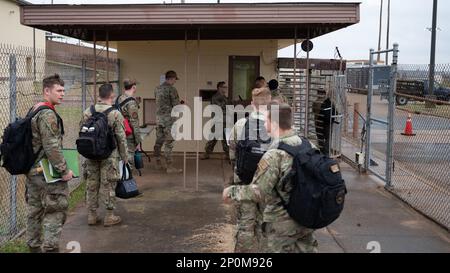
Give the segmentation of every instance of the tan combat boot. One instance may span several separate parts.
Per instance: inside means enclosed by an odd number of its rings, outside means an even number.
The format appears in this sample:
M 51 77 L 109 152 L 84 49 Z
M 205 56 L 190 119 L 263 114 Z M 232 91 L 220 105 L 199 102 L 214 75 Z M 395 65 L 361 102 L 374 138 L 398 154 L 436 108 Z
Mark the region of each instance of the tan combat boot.
M 113 210 L 106 210 L 106 215 L 104 219 L 104 226 L 107 227 L 115 225 L 120 223 L 121 221 L 121 217 L 114 214 Z
M 97 212 L 94 210 L 89 210 L 88 215 L 88 225 L 96 225 L 101 220 L 99 216 L 98 218 Z
M 167 163 L 166 173 L 169 174 L 173 174 L 180 173 L 184 170 L 175 168 L 172 166 L 172 163 Z

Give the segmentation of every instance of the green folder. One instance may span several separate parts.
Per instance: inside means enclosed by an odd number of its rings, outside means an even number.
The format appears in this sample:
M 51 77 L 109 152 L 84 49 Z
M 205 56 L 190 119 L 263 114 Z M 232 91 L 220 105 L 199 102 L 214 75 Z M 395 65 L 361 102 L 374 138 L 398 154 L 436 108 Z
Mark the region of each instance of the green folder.
M 62 152 L 64 157 L 66 161 L 67 167 L 68 169 L 72 170 L 73 173 L 73 177 L 79 177 L 79 155 L 76 149 L 63 149 Z M 40 166 L 42 167 L 44 176 L 45 178 L 47 183 L 53 183 L 61 180 L 62 178 L 61 174 L 58 172 L 56 170 L 49 162 L 47 158 L 43 158 L 40 162 Z

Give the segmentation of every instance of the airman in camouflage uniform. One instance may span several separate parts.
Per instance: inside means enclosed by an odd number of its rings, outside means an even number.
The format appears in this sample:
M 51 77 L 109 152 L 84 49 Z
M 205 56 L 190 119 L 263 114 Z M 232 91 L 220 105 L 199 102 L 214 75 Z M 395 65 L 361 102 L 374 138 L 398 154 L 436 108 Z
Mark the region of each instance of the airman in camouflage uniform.
M 117 101 L 119 104 L 129 98 L 132 98 L 121 107 L 120 106 L 120 111 L 124 118 L 128 120 L 133 132 L 130 135 L 126 136 L 127 141 L 128 153 L 129 154 L 128 158 L 130 163 L 134 166 L 134 157 L 135 151 L 140 149 L 140 145 L 142 141 L 142 137 L 140 133 L 139 120 L 139 116 L 138 112 L 139 110 L 139 106 L 137 102 L 133 97 L 136 91 L 136 82 L 133 80 L 125 79 L 123 83 L 124 85 L 124 93 L 118 97 Z
M 32 252 L 59 252 L 59 242 L 62 229 L 66 219 L 66 215 L 68 207 L 68 197 L 69 193 L 68 188 L 67 181 L 71 179 L 73 175 L 72 171 L 67 168 L 66 162 L 61 151 L 62 147 L 62 139 L 64 130 L 62 122 L 58 122 L 58 116 L 52 109 L 43 109 L 31 119 L 32 135 L 32 143 L 34 152 L 39 153 L 35 164 L 27 175 L 26 190 L 26 196 L 28 208 L 27 223 L 27 244 Z M 64 95 L 64 82 L 57 74 L 43 79 L 44 102 L 54 110 L 54 105 L 60 104 Z M 62 181 L 51 183 L 47 183 L 40 167 L 39 163 L 43 158 L 47 158 L 52 165 L 62 176 Z M 42 103 L 32 107 L 35 111 Z
M 119 163 L 120 159 L 128 163 L 127 146 L 122 114 L 118 110 L 113 110 L 107 115 L 108 124 L 112 129 L 116 138 L 117 148 L 112 153 L 108 159 L 99 161 L 97 160 L 86 159 L 84 166 L 84 175 L 87 185 L 88 225 L 96 225 L 100 220 L 97 214 L 97 210 L 99 206 L 99 199 L 100 187 L 103 190 L 102 195 L 106 209 L 106 214 L 104 220 L 104 226 L 111 226 L 121 222 L 120 216 L 114 215 L 115 203 L 115 190 L 116 184 L 120 177 Z M 114 102 L 114 92 L 111 84 L 104 84 L 99 89 L 99 93 L 100 101 L 95 104 L 95 110 L 98 112 L 104 112 L 112 106 Z M 82 124 L 86 122 L 92 115 L 90 107 L 84 111 Z
M 179 173 L 183 171 L 173 167 L 172 151 L 174 144 L 174 140 L 171 133 L 172 126 L 177 119 L 171 116 L 171 112 L 173 107 L 181 103 L 176 88 L 173 86 L 178 78 L 176 73 L 173 71 L 168 71 L 165 76 L 165 82 L 156 88 L 155 91 L 156 109 L 157 107 L 156 116 L 157 121 L 156 134 L 156 139 L 154 147 L 154 155 L 156 159 L 156 169 L 163 169 L 161 161 L 161 149 L 164 144 L 165 148 L 166 172 L 169 173 Z
M 291 171 L 293 160 L 292 156 L 278 148 L 279 143 L 281 142 L 294 146 L 301 145 L 301 139 L 291 128 L 291 118 L 285 118 L 291 115 L 290 107 L 286 104 L 280 105 L 279 125 L 270 120 L 270 115 L 266 117 L 267 131 L 274 138 L 270 148 L 264 155 L 259 164 L 251 185 L 231 186 L 224 190 L 224 201 L 231 199 L 240 202 L 245 201 L 257 204 L 261 204 L 260 208 L 263 215 L 263 230 L 264 234 L 267 239 L 266 251 L 274 253 L 283 252 L 317 252 L 317 242 L 314 237 L 313 230 L 301 226 L 290 217 L 280 201 L 279 194 L 287 203 L 289 199 L 289 194 L 292 189 L 292 185 L 286 182 L 286 187 L 282 188 L 283 181 Z M 280 112 L 285 111 L 285 114 Z
M 223 150 L 225 153 L 228 160 L 229 156 L 229 151 L 224 131 L 226 127 L 226 107 L 229 103 L 229 99 L 226 95 L 227 91 L 227 87 L 224 81 L 217 84 L 217 92 L 213 96 L 211 100 L 211 105 L 217 105 L 222 108 L 223 118 L 223 126 L 222 128 L 223 132 L 221 141 Z M 215 146 L 217 142 L 217 138 L 213 138 L 206 143 L 205 148 L 205 153 L 200 159 L 208 159 L 213 151 Z M 211 130 L 215 130 L 215 126 L 213 126 Z
M 262 215 L 258 207 L 260 205 L 250 200 L 236 200 L 235 204 L 236 212 L 236 221 L 235 246 L 234 251 L 242 253 L 249 252 L 261 252 L 261 244 L 263 244 L 262 232 L 261 227 Z M 234 172 L 234 185 L 241 185 L 241 181 L 236 173 L 236 148 L 244 129 L 247 119 L 243 118 L 236 122 L 231 131 L 229 153 Z M 263 109 L 270 100 L 270 94 L 268 89 L 263 88 L 259 89 L 254 89 L 252 92 L 252 103 L 256 111 L 250 113 L 251 118 L 256 119 L 265 120 Z

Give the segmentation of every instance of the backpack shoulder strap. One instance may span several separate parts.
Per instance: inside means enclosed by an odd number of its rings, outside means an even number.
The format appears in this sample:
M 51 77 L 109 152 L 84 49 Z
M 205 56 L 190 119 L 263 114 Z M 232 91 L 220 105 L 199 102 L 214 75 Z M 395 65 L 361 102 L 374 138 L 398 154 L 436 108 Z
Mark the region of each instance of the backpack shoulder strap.
M 311 147 L 311 146 L 310 142 L 306 139 L 307 138 L 301 137 L 302 142 L 301 145 L 294 146 L 281 142 L 279 144 L 277 148 L 286 152 L 290 155 L 295 158 L 298 155 L 300 155 L 300 158 L 306 156 L 306 154 Z M 293 169 L 288 175 L 286 180 L 282 181 L 279 182 L 282 183 L 282 189 L 284 189 L 286 185 L 287 182 L 291 180 L 294 176 L 297 170 Z M 286 202 L 276 188 L 274 186 L 274 190 L 282 205 L 286 210 L 287 208 Z
M 95 110 L 95 105 L 91 105 L 90 108 L 91 114 L 93 115 L 98 112 Z
M 38 107 L 34 110 L 33 111 L 34 106 L 32 109 L 31 108 L 28 114 L 29 118 L 31 119 L 41 111 L 45 109 L 49 109 L 53 111 L 53 109 L 49 108 L 51 107 L 44 105 L 42 105 Z
M 133 100 L 135 101 L 137 100 L 133 97 L 129 97 L 127 98 L 119 104 L 119 108 L 123 107 L 124 105 Z
M 301 137 L 302 143 L 300 146 L 302 149 L 302 150 L 306 150 L 304 151 L 311 149 L 312 147 L 310 142 L 307 138 L 303 137 Z
M 120 95 L 116 97 L 115 102 L 114 104 L 116 108 L 119 108 L 119 98 L 122 96 Z
M 116 110 L 114 107 L 110 107 L 104 111 L 103 110 L 103 114 L 105 114 L 105 116 L 109 116 L 108 115 L 111 111 Z
M 47 102 L 39 102 L 30 108 L 26 116 L 28 116 L 31 118 L 32 118 L 38 113 L 42 110 L 47 109 L 49 109 L 55 112 L 55 114 L 57 114 L 54 108 L 54 106 Z
M 279 143 L 278 148 L 278 149 L 282 150 L 286 152 L 295 158 L 298 154 L 300 156 L 300 160 L 303 162 L 307 162 L 309 156 L 311 155 L 307 153 L 310 151 L 312 147 L 308 139 L 301 137 L 302 142 L 301 145 L 295 146 L 289 145 L 283 142 Z
M 300 146 L 294 146 L 286 144 L 287 143 L 280 142 L 278 146 L 278 149 L 282 150 L 286 152 L 293 157 L 300 151 Z
M 245 122 L 241 132 L 241 136 L 240 140 L 244 140 L 248 138 L 250 129 L 249 126 L 249 116 L 248 116 L 246 117 L 245 118 Z
M 39 112 L 46 109 L 51 109 L 49 110 L 53 111 L 57 118 L 58 125 L 60 128 L 61 134 L 64 135 L 65 133 L 63 121 L 61 117 L 59 115 L 55 110 L 55 109 L 45 104 L 43 104 L 39 106 L 33 111 L 33 108 L 35 107 L 32 107 L 27 115 L 30 119 L 30 120 L 34 118 Z

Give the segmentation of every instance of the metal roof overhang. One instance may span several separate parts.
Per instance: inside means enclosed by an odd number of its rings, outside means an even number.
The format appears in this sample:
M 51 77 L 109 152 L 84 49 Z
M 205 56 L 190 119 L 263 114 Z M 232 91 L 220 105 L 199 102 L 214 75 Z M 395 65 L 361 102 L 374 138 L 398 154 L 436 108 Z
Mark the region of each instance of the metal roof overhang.
M 297 28 L 297 39 L 313 38 L 340 29 L 359 22 L 359 3 L 260 3 L 258 4 L 142 4 L 108 5 L 25 5 L 21 6 L 21 23 L 28 26 L 87 41 L 93 41 L 95 32 L 96 40 L 106 40 L 106 32 L 110 41 L 143 40 L 184 40 L 187 34 L 187 39 L 197 39 L 199 29 L 202 40 L 234 39 L 293 39 Z

